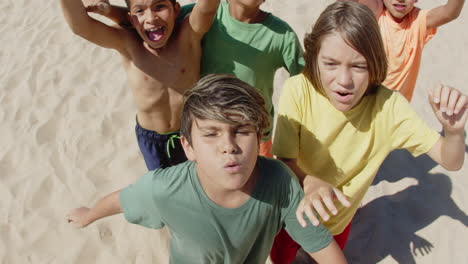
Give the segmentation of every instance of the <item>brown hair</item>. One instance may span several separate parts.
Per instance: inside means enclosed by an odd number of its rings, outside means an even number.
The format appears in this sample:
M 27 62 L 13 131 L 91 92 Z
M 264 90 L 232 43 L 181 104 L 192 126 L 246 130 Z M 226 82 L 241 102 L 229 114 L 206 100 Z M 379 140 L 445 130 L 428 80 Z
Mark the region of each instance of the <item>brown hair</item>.
M 219 75 L 211 74 L 200 79 L 194 87 L 186 92 L 184 96 L 184 104 L 182 112 L 181 121 L 180 134 L 185 137 L 191 145 L 191 132 L 194 119 L 213 120 L 230 124 L 244 124 L 248 123 L 256 126 L 259 137 L 265 128 L 270 126 L 269 115 L 266 110 L 265 102 L 261 94 L 255 88 L 248 84 L 231 75 Z
M 127 6 L 127 8 L 130 8 L 130 0 L 125 0 L 125 2 Z M 174 6 L 176 2 L 176 0 L 170 0 L 170 1 Z
M 364 56 L 366 60 L 369 74 L 369 83 L 368 92 L 374 91 L 385 80 L 387 73 L 387 59 L 378 25 L 373 13 L 367 6 L 349 1 L 336 2 L 328 6 L 321 14 L 313 27 L 312 32 L 305 35 L 304 42 L 305 51 L 304 56 L 306 63 L 304 71 L 306 76 L 317 89 L 324 91 L 320 79 L 320 73 L 318 67 L 318 55 L 320 51 L 322 41 L 328 34 L 339 33 L 346 42 Z

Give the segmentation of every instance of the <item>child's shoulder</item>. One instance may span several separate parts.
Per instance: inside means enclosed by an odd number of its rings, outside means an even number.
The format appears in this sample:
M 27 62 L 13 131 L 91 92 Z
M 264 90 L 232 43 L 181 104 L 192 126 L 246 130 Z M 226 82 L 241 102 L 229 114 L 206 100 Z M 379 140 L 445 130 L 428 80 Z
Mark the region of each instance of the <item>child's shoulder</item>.
M 273 30 L 280 32 L 278 33 L 283 33 L 290 32 L 296 34 L 294 30 L 292 28 L 287 22 L 273 14 L 272 13 L 268 13 L 268 15 L 264 22 L 264 25 L 269 27 Z
M 260 156 L 259 156 L 257 161 L 259 165 L 259 167 L 261 174 L 266 175 L 267 175 L 269 179 L 274 179 L 280 181 L 287 179 L 293 175 L 292 172 L 286 164 L 279 160 L 271 158 Z

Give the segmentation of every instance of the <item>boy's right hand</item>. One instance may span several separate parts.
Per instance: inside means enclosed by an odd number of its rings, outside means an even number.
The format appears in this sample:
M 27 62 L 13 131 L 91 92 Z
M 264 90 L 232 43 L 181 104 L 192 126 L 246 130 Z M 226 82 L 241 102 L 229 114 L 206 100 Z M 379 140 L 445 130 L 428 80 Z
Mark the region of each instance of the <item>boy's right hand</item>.
M 83 4 L 85 5 L 87 13 L 88 12 L 96 13 L 102 15 L 106 15 L 110 13 L 110 5 L 109 0 L 83 0 Z
M 82 228 L 85 227 L 90 224 L 89 215 L 90 208 L 84 207 L 80 207 L 82 208 L 77 208 L 73 210 L 66 216 L 67 218 L 68 223 L 74 224 L 73 225 L 78 228 Z
M 334 215 L 337 215 L 338 211 L 335 206 L 333 200 L 337 199 L 344 207 L 349 207 L 351 204 L 343 193 L 332 185 L 315 177 L 310 176 L 306 176 L 304 180 L 304 196 L 296 211 L 296 216 L 299 223 L 302 227 L 306 227 L 307 223 L 304 218 L 304 213 L 315 227 L 320 223 L 315 213 L 316 212 L 323 220 L 327 221 L 330 217 L 326 209 Z

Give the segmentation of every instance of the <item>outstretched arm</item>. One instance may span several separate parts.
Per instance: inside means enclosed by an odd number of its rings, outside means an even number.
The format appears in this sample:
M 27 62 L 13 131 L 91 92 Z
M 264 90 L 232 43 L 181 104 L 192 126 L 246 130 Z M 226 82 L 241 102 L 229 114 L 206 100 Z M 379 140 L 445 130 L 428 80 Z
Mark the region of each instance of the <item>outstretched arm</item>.
M 73 32 L 78 35 L 98 45 L 103 47 L 116 49 L 121 52 L 124 52 L 123 30 L 108 26 L 94 19 L 89 16 L 83 3 L 81 0 L 61 0 L 61 4 L 64 15 L 67 22 Z
M 327 221 L 330 217 L 328 211 L 329 211 L 335 216 L 338 212 L 333 202 L 336 198 L 341 204 L 349 208 L 350 203 L 342 192 L 332 185 L 313 176 L 305 174 L 299 167 L 296 159 L 290 159 L 278 157 L 278 159 L 284 162 L 296 174 L 304 188 L 304 197 L 300 203 L 296 212 L 296 216 L 299 223 L 302 227 L 306 227 L 307 223 L 304 219 L 304 214 L 307 216 L 313 225 L 318 225 L 319 221 L 314 212 L 317 212 L 323 220 Z
M 464 126 L 465 126 L 468 114 L 467 108 L 468 100 L 466 96 L 456 89 L 446 86 L 439 85 L 438 87 L 429 93 L 429 101 L 436 117 L 442 125 L 444 130 L 444 137 L 440 138 L 427 154 L 435 161 L 448 170 L 458 170 L 463 166 L 465 151 L 465 143 L 464 145 L 465 135 Z
M 335 241 L 333 240 L 328 246 L 316 252 L 312 253 L 308 253 L 317 263 L 322 264 L 344 264 L 348 263 L 342 251 Z
M 77 227 L 81 228 L 87 226 L 95 221 L 105 217 L 117 214 L 123 212 L 120 202 L 119 197 L 120 191 L 117 191 L 106 196 L 97 202 L 95 206 L 91 208 L 83 207 L 72 210 L 67 216 L 67 221 L 73 224 Z
M 216 13 L 220 0 L 199 0 L 195 5 L 189 18 L 189 22 L 192 29 L 200 38 L 208 31 L 211 26 L 214 17 Z
M 457 18 L 462 10 L 464 4 L 464 0 L 447 0 L 446 4 L 432 9 L 428 11 L 427 18 L 427 27 L 430 28 L 438 27 L 447 23 Z

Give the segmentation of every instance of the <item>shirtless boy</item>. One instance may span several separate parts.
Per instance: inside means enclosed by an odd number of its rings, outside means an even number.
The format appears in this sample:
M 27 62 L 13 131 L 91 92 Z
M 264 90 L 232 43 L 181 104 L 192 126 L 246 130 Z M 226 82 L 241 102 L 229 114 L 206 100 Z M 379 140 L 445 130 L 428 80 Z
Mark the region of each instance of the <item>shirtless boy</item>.
M 176 25 L 175 20 L 180 10 L 180 5 L 174 0 L 125 0 L 129 10 L 128 17 L 134 29 L 127 29 L 112 27 L 98 21 L 89 16 L 81 0 L 61 0 L 62 9 L 67 22 L 74 33 L 100 46 L 117 50 L 122 57 L 124 67 L 128 76 L 128 82 L 135 97 L 137 109 L 137 117 L 136 132 L 139 146 L 149 170 L 172 165 L 185 161 L 186 157 L 178 140 L 174 140 L 178 135 L 183 96 L 183 93 L 195 84 L 199 78 L 201 50 L 200 40 L 210 27 L 220 0 L 201 0 L 197 2 L 191 14 L 180 23 Z

